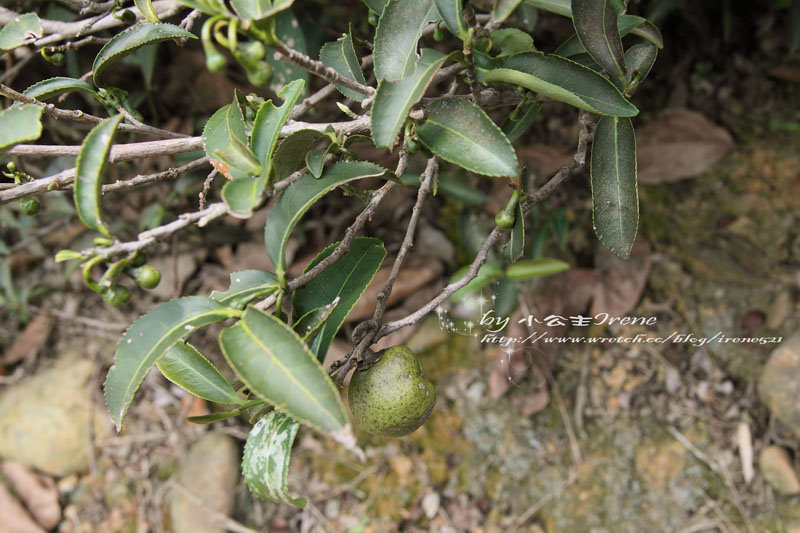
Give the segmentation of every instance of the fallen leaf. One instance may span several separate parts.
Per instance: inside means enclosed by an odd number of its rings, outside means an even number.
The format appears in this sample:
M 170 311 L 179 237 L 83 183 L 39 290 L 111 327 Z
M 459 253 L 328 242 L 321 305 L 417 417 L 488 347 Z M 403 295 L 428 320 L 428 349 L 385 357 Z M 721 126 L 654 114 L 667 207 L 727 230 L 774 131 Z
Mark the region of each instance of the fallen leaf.
M 682 108 L 671 108 L 663 111 L 657 119 L 637 130 L 638 174 L 639 182 L 649 184 L 671 182 L 695 176 L 709 169 L 734 147 L 734 140 L 728 131 L 713 123 L 700 113 Z
M 13 343 L 5 352 L 2 359 L 2 365 L 9 366 L 23 359 L 37 351 L 47 340 L 53 327 L 52 322 L 43 314 L 39 314 L 27 325 L 23 331 L 16 336 Z
M 550 396 L 546 387 L 525 396 L 516 396 L 512 398 L 512 403 L 517 413 L 521 416 L 525 417 L 530 416 L 544 409 L 549 403 Z
M 540 144 L 530 145 L 517 150 L 520 161 L 527 164 L 535 170 L 541 179 L 545 180 L 570 161 L 574 154 L 569 149 Z
M 430 282 L 438 278 L 443 270 L 441 263 L 431 258 L 420 256 L 414 256 L 408 258 L 404 267 L 400 271 L 394 284 L 388 303 L 389 306 L 416 292 Z M 371 317 L 377 305 L 377 297 L 383 286 L 388 279 L 391 271 L 391 261 L 387 266 L 380 268 L 359 301 L 355 305 L 348 317 L 348 321 L 360 320 Z
M 623 317 L 633 310 L 638 302 L 644 289 L 650 271 L 652 259 L 650 246 L 642 239 L 637 239 L 628 260 L 621 260 L 602 246 L 598 246 L 595 257 L 595 264 L 599 274 L 599 280 L 595 288 L 590 313 L 593 317 L 599 313 L 606 313 L 611 317 Z
M 55 527 L 61 519 L 61 511 L 58 500 L 58 490 L 52 478 L 37 474 L 23 463 L 16 461 L 5 461 L 2 466 L 2 472 L 11 487 L 25 505 L 38 524 L 49 530 Z

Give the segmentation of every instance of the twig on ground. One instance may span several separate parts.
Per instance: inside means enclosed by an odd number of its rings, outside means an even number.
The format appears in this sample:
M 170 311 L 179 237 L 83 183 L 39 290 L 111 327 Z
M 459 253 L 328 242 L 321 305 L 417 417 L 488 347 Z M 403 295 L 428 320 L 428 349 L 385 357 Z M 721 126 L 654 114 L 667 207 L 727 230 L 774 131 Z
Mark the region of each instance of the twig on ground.
M 670 434 L 696 458 L 705 464 L 724 481 L 731 494 L 732 502 L 737 509 L 745 523 L 745 527 L 749 533 L 755 533 L 749 514 L 744 506 L 741 496 L 729 474 L 719 464 L 698 448 L 684 435 L 674 426 L 668 425 L 666 428 Z

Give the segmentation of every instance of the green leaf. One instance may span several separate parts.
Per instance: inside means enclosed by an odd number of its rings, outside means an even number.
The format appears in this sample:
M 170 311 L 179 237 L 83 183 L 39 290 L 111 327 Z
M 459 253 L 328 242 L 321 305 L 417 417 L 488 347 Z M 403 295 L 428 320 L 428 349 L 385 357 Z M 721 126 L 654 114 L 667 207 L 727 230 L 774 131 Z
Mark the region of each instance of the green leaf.
M 461 288 L 451 295 L 451 300 L 455 302 L 479 291 L 484 287 L 500 279 L 503 275 L 503 271 L 497 265 L 490 263 L 486 263 L 479 268 L 477 276 L 468 282 L 468 284 Z M 467 275 L 469 264 L 458 270 L 451 278 L 451 283 L 461 279 Z
M 293 4 L 294 0 L 277 0 L 273 2 L 272 0 L 231 0 L 230 5 L 241 19 L 247 21 L 254 21 L 266 19 L 280 12 L 289 8 Z
M 145 22 L 133 26 L 119 33 L 103 46 L 95 58 L 92 69 L 95 86 L 102 86 L 103 77 L 106 70 L 142 46 L 167 40 L 182 38 L 197 38 L 195 35 L 177 26 L 166 23 L 157 23 Z
M 466 184 L 460 180 L 451 176 L 444 174 L 440 174 L 438 178 L 438 193 L 449 197 L 467 204 L 483 204 L 487 203 L 489 199 L 487 195 L 473 187 Z M 405 173 L 400 178 L 401 182 L 406 186 L 419 187 L 419 175 L 414 173 Z
M 521 281 L 539 277 L 550 276 L 568 270 L 570 266 L 569 264 L 559 260 L 551 258 L 541 258 L 537 259 L 520 261 L 507 267 L 505 273 L 505 277 L 510 280 L 517 281 Z
M 144 18 L 153 23 L 158 23 L 159 21 L 158 15 L 157 15 L 152 6 L 152 0 L 134 0 L 134 4 Z
M 525 4 L 535 7 L 539 9 L 555 13 L 567 17 L 571 17 L 571 0 L 524 0 Z
M 492 12 L 492 20 L 498 22 L 502 22 L 514 12 L 521 2 L 521 0 L 496 0 Z
M 15 19 L 5 25 L 0 32 L 0 52 L 4 52 L 34 41 L 43 36 L 43 31 L 39 17 L 34 13 L 26 13 L 16 17 Z
M 263 170 L 261 164 L 249 146 L 245 129 L 244 118 L 240 108 L 236 102 L 223 106 L 210 117 L 203 130 L 202 139 L 205 151 L 213 166 L 227 178 L 232 180 L 262 175 Z
M 285 10 L 275 15 L 275 33 L 278 39 L 292 48 L 307 55 L 310 53 L 306 37 L 296 16 L 289 10 Z M 274 68 L 274 74 L 268 88 L 277 93 L 286 85 L 297 80 L 304 80 L 304 87 L 309 87 L 309 72 L 302 68 L 291 64 L 283 60 L 275 59 L 274 54 L 268 53 L 264 60 Z
M 251 217 L 254 210 L 263 202 L 267 181 L 266 174 L 258 177 L 247 177 L 228 181 L 222 188 L 221 193 L 221 197 L 228 208 L 229 213 L 235 218 L 246 219 Z
M 42 101 L 58 96 L 65 93 L 76 91 L 81 91 L 89 93 L 96 97 L 97 94 L 93 86 L 83 80 L 66 77 L 53 77 L 42 81 L 28 87 L 23 94 L 32 98 Z
M 228 291 L 224 292 L 213 291 L 210 296 L 214 300 L 224 305 L 238 309 L 243 309 L 251 301 L 257 298 L 263 298 L 270 295 L 278 289 L 278 281 L 276 277 L 273 273 L 261 270 L 250 269 L 230 273 L 230 283 Z
M 463 4 L 462 0 L 434 0 L 434 3 L 441 18 L 445 25 L 452 34 L 464 41 L 468 37 L 469 33 L 463 17 Z
M 653 23 L 646 19 L 642 19 L 642 21 L 637 24 L 635 24 L 630 33 L 643 38 L 655 45 L 659 49 L 663 49 L 663 37 L 659 29 Z M 641 18 L 640 16 L 635 18 Z
M 316 130 L 306 129 L 294 132 L 282 140 L 275 151 L 273 158 L 273 164 L 276 180 L 282 180 L 306 166 L 306 155 L 309 150 L 313 149 L 319 145 L 322 140 L 327 138 L 325 134 Z
M 118 431 L 121 427 L 122 422 L 135 394 L 148 371 L 171 346 L 200 327 L 240 315 L 241 311 L 222 305 L 208 298 L 199 296 L 190 296 L 177 299 L 161 304 L 135 321 L 119 342 L 114 358 L 115 363 L 109 371 L 104 386 L 105 400 Z
M 595 131 L 590 160 L 590 170 L 593 210 L 593 225 L 600 242 L 616 255 L 624 259 L 628 258 L 636 236 L 638 224 L 638 207 L 636 145 L 634 131 L 630 118 L 602 117 L 598 123 Z
M 256 157 L 267 174 L 268 174 L 272 166 L 272 156 L 282 128 L 303 91 L 305 83 L 302 79 L 293 81 L 282 88 L 278 95 L 284 101 L 281 106 L 277 107 L 269 100 L 260 106 L 254 121 L 251 139 L 251 148 Z
M 251 408 L 264 405 L 264 400 L 256 399 L 245 402 L 237 408 L 231 411 L 216 412 L 205 415 L 187 417 L 187 421 L 196 424 L 208 424 L 216 421 L 234 417 L 239 415 Z
M 350 30 L 348 33 L 344 34 L 337 40 L 323 45 L 320 51 L 319 59 L 324 65 L 333 69 L 344 77 L 365 85 L 366 81 L 360 66 L 360 61 L 356 55 Z M 365 95 L 348 88 L 336 85 L 336 89 L 346 97 L 358 102 L 364 101 Z
M 222 350 L 231 367 L 254 394 L 295 418 L 325 432 L 333 433 L 346 430 L 348 419 L 338 391 L 320 364 L 295 332 L 277 318 L 253 307 L 248 307 L 238 322 L 222 331 L 219 339 Z
M 564 58 L 533 52 L 511 56 L 503 62 L 502 68 L 497 68 L 486 73 L 484 80 L 488 82 L 498 82 L 518 85 L 539 93 L 558 101 L 564 102 L 582 109 L 604 115 L 621 116 L 635 116 L 639 110 L 630 103 L 610 81 L 590 69 Z
M 321 178 L 315 179 L 312 175 L 306 174 L 288 187 L 275 203 L 270 211 L 265 227 L 265 240 L 267 254 L 275 265 L 278 279 L 283 279 L 286 268 L 284 251 L 293 229 L 308 209 L 317 201 L 336 187 L 356 179 L 381 176 L 386 170 L 370 162 L 339 162 L 327 168 Z
M 625 59 L 628 70 L 628 90 L 630 91 L 640 84 L 648 75 L 656 59 L 658 52 L 657 47 L 650 43 L 639 43 L 629 48 L 625 53 Z
M 285 503 L 302 508 L 307 501 L 303 498 L 291 498 L 288 489 L 288 472 L 292 445 L 300 424 L 289 416 L 278 411 L 272 411 L 259 420 L 252 428 L 245 444 L 241 468 L 243 476 L 251 492 L 259 498 L 277 503 Z
M 663 48 L 663 38 L 657 28 L 646 19 L 638 16 L 623 14 L 618 17 L 617 22 L 618 30 L 620 38 L 624 37 L 632 33 L 644 38 L 651 42 L 659 48 Z M 576 34 L 574 34 L 562 43 L 553 54 L 564 57 L 571 58 L 580 54 L 586 53 L 586 50 Z
M 522 207 L 522 202 L 517 202 L 514 223 L 510 231 L 508 243 L 503 249 L 503 254 L 504 260 L 508 263 L 515 263 L 522 255 L 524 250 L 525 240 L 525 216 Z
M 523 112 L 521 117 L 515 121 L 507 119 L 502 126 L 502 131 L 511 142 L 515 141 L 519 137 L 528 130 L 535 120 L 541 108 L 542 103 L 536 102 L 529 102 L 523 106 Z
M 300 317 L 316 309 L 329 304 L 338 298 L 338 304 L 320 330 L 311 346 L 312 351 L 320 362 L 324 361 L 329 345 L 351 311 L 363 294 L 376 274 L 386 255 L 386 251 L 381 240 L 370 238 L 355 238 L 347 252 L 318 276 L 293 294 L 293 316 Z M 339 243 L 333 243 L 314 258 L 305 270 L 307 272 L 335 250 Z
M 601 67 L 621 81 L 626 80 L 626 71 L 624 61 L 624 51 L 617 24 L 617 14 L 609 0 L 572 0 L 571 5 L 574 25 L 578 38 L 586 50 Z
M 397 137 L 400 132 L 413 105 L 421 99 L 429 84 L 435 74 L 449 56 L 432 49 L 424 49 L 413 74 L 399 81 L 391 81 L 383 80 L 379 82 L 371 114 L 371 125 L 372 135 L 376 146 L 380 148 L 392 148 Z
M 310 173 L 316 178 L 320 178 L 324 169 L 325 160 L 329 153 L 331 153 L 337 146 L 336 144 L 331 142 L 324 148 L 309 150 L 306 154 L 306 159 L 305 161 Z
M 76 174 L 73 191 L 74 202 L 79 217 L 86 227 L 109 236 L 109 231 L 101 219 L 100 202 L 104 170 L 113 140 L 116 129 L 122 118 L 122 114 L 106 119 L 91 130 L 83 142 L 76 161 Z
M 210 362 L 193 346 L 187 343 L 179 341 L 172 346 L 157 362 L 157 367 L 167 379 L 193 395 L 213 402 L 225 404 L 243 404 L 244 400 L 239 397 L 231 386 Z
M 495 30 L 490 33 L 490 37 L 493 51 L 499 49 L 499 53 L 496 57 L 503 57 L 520 53 L 534 51 L 533 39 L 531 35 L 525 32 L 515 28 L 502 28 L 504 29 Z
M 467 100 L 455 97 L 443 97 L 433 102 L 430 107 L 427 122 L 417 127 L 417 133 L 422 143 L 439 157 L 473 172 L 492 177 L 514 177 L 519 173 L 519 169 L 515 152 L 507 138 L 482 109 Z
M 413 74 L 418 57 L 416 52 L 417 43 L 426 24 L 437 18 L 436 8 L 431 0 L 389 0 L 377 26 L 374 45 L 374 68 L 376 77 L 380 80 L 399 80 Z
M 0 152 L 14 145 L 24 142 L 37 140 L 40 136 L 42 131 L 41 117 L 43 108 L 35 104 L 24 104 L 17 106 L 13 106 L 1 111 L 0 112 Z
M 373 12 L 380 16 L 382 13 L 385 6 L 388 2 L 388 0 L 362 0 L 365 5 Z

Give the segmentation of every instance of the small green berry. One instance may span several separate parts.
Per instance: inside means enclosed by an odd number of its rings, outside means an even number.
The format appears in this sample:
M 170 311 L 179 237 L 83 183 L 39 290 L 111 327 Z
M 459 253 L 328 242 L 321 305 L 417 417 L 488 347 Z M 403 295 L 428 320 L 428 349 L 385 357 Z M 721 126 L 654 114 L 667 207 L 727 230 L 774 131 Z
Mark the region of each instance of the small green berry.
M 135 282 L 142 288 L 148 290 L 155 288 L 159 284 L 161 277 L 158 269 L 150 265 L 144 265 L 130 270 Z
M 369 16 L 368 17 L 368 23 L 372 26 L 377 26 L 377 25 L 379 21 L 379 16 L 374 12 L 370 12 Z
M 103 293 L 103 298 L 107 303 L 113 307 L 120 307 L 129 301 L 131 296 L 130 291 L 125 287 L 120 285 L 116 285 L 109 288 Z
M 9 172 L 15 172 L 17 167 L 16 166 L 15 162 L 11 161 L 7 163 L 6 167 Z
M 435 41 L 442 41 L 444 38 L 444 34 L 441 28 L 437 25 L 433 33 L 433 37 Z
M 22 213 L 28 216 L 35 216 L 39 211 L 41 206 L 39 201 L 34 197 L 27 197 L 20 200 L 20 208 Z
M 502 229 L 510 229 L 514 225 L 516 217 L 516 211 L 519 199 L 519 191 L 515 190 L 508 202 L 495 216 L 495 222 L 496 226 Z

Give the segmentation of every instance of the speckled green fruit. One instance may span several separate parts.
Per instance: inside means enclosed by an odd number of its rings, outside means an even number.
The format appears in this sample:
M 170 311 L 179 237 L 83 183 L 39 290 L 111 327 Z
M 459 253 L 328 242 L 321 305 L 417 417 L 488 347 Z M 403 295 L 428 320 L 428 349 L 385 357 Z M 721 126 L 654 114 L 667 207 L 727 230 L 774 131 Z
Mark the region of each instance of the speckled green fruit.
M 349 404 L 354 420 L 359 427 L 368 432 L 379 436 L 397 437 L 409 434 L 421 426 L 430 416 L 436 400 L 435 389 L 429 380 L 425 378 L 422 366 L 415 354 L 407 346 L 399 345 L 385 350 L 378 361 L 366 369 L 356 371 L 351 380 L 348 393 Z

